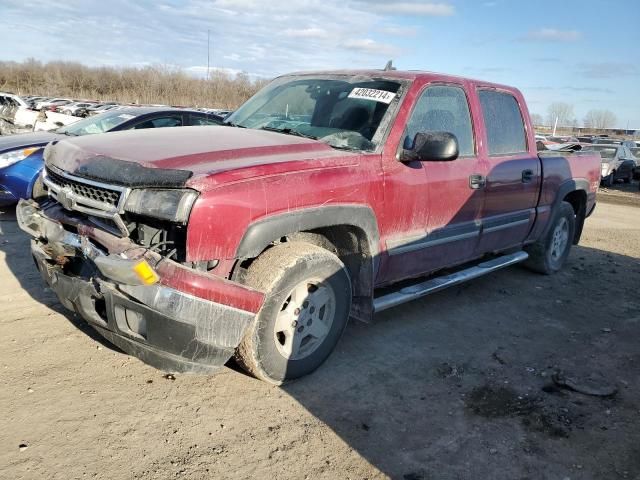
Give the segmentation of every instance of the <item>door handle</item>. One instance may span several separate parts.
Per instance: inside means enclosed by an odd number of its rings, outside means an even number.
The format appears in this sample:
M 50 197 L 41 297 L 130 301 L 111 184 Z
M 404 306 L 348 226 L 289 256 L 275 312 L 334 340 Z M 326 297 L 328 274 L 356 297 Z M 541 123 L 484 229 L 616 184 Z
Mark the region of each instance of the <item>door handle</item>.
M 527 169 L 522 171 L 522 182 L 524 183 L 528 183 L 532 181 L 533 179 L 534 173 L 531 169 Z
M 478 189 L 483 188 L 486 184 L 486 177 L 482 175 L 478 174 L 473 174 L 469 176 L 469 187 L 472 189 Z

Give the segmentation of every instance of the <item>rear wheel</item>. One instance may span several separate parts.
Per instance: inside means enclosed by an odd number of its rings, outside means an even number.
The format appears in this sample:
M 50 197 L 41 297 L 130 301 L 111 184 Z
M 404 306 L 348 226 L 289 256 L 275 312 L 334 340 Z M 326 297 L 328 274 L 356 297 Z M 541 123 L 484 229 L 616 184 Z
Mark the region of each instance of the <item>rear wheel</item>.
M 347 324 L 351 303 L 351 282 L 345 266 L 337 256 L 320 247 L 303 242 L 292 242 L 275 246 L 265 252 L 249 267 L 245 280 L 246 284 L 266 293 L 265 303 L 237 349 L 236 359 L 243 368 L 256 377 L 275 384 L 303 376 L 319 367 L 334 349 Z
M 557 208 L 550 227 L 546 235 L 535 243 L 525 248 L 529 256 L 525 264 L 528 268 L 543 274 L 553 274 L 560 270 L 568 257 L 574 236 L 576 219 L 572 205 L 563 201 L 558 208 Z

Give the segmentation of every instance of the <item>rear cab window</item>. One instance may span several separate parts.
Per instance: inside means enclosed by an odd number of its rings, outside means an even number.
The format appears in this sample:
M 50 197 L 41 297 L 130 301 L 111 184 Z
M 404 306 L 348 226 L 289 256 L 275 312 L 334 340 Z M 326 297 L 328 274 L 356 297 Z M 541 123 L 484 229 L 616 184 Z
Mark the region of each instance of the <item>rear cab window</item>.
M 522 113 L 515 97 L 509 93 L 492 89 L 480 89 L 478 93 L 487 137 L 487 148 L 490 156 L 506 156 L 527 153 L 527 141 Z

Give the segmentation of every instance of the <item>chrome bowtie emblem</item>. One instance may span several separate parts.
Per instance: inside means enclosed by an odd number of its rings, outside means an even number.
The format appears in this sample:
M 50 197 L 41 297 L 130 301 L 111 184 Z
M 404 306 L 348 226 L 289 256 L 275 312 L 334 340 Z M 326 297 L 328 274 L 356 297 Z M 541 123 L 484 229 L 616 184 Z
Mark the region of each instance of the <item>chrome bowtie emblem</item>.
M 61 189 L 57 194 L 57 200 L 64 208 L 68 210 L 72 210 L 75 206 L 75 202 L 72 197 L 73 193 L 72 188 L 67 186 Z

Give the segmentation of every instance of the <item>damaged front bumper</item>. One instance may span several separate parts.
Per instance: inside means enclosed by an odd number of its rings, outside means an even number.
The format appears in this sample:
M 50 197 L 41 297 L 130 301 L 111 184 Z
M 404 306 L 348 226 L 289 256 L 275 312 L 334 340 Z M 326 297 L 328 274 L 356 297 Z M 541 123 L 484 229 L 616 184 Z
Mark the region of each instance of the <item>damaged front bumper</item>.
M 65 307 L 79 314 L 101 334 L 124 351 L 159 369 L 170 372 L 210 373 L 223 366 L 233 353 L 264 300 L 263 294 L 216 276 L 193 270 L 139 246 L 128 239 L 115 236 L 65 212 L 57 203 L 44 204 L 43 209 L 33 200 L 21 200 L 15 211 L 21 229 L 32 235 L 31 247 L 33 256 L 43 278 Z M 148 285 L 129 273 L 141 262 L 146 262 L 155 273 L 154 284 Z

